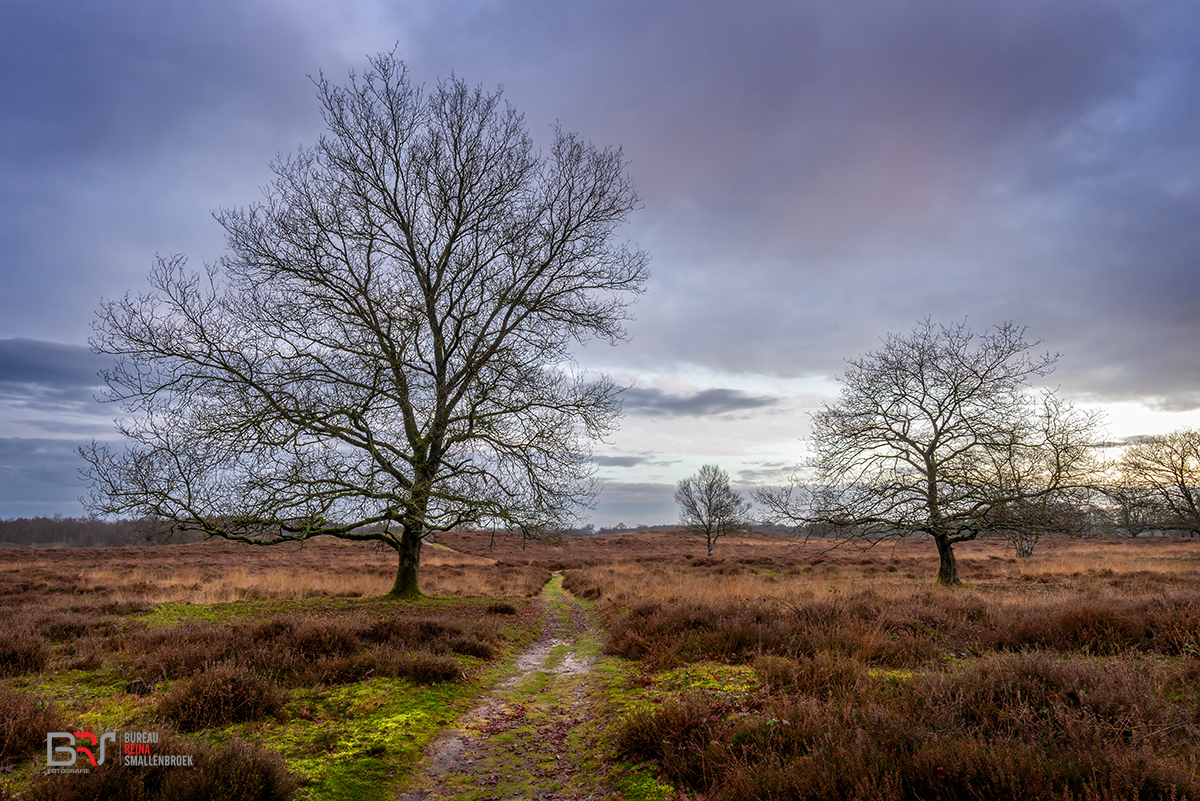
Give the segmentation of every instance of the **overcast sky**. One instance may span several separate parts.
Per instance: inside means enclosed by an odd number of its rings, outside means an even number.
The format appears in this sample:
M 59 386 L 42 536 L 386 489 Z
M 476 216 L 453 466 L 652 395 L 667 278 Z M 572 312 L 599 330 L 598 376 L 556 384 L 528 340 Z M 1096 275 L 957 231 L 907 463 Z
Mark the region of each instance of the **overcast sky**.
M 155 254 L 187 253 L 195 266 L 221 255 L 224 235 L 210 211 L 258 201 L 271 157 L 315 140 L 322 132 L 310 74 L 341 80 L 370 54 L 395 48 L 419 83 L 455 74 L 473 84 L 502 85 L 538 142 L 548 143 L 554 122 L 599 144 L 622 144 L 645 205 L 622 234 L 652 253 L 652 277 L 626 344 L 587 348 L 580 361 L 631 383 L 622 429 L 596 448 L 604 486 L 595 524 L 672 522 L 672 484 L 707 462 L 718 462 L 744 487 L 782 481 L 803 453 L 809 411 L 835 396 L 843 363 L 924 317 L 985 328 L 1012 319 L 1062 357 L 1051 381 L 1070 400 L 1106 407 L 1112 438 L 1200 423 L 1200 4 L 1162 0 L 850 0 L 815 2 L 663 2 L 206 0 L 184 1 L 5 0 L 0 13 L 0 517 L 80 513 L 77 443 L 112 438 L 112 410 L 93 401 L 98 361 L 85 346 L 100 300 L 143 289 Z

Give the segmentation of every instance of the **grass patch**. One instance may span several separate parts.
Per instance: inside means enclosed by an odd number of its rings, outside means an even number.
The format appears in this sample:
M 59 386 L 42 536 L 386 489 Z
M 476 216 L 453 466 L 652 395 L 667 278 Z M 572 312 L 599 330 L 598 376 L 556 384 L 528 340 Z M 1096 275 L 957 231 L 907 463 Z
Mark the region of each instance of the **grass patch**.
M 675 796 L 675 788 L 669 784 L 664 783 L 656 777 L 654 771 L 647 766 L 640 765 L 631 768 L 617 778 L 615 784 L 616 788 L 627 801 L 667 801 Z
M 460 685 L 419 686 L 403 679 L 379 678 L 326 690 L 297 690 L 285 710 L 285 721 L 245 726 L 242 731 L 282 752 L 290 769 L 303 778 L 306 796 L 316 799 L 368 799 L 384 797 L 413 765 L 422 748 L 437 731 L 451 725 L 473 696 L 475 687 Z

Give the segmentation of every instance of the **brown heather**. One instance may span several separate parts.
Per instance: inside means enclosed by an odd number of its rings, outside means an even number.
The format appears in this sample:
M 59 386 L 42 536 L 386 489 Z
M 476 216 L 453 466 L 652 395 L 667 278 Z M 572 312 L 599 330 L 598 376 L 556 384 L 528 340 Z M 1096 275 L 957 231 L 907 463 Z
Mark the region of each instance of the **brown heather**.
M 165 734 L 156 747 L 157 753 L 192 755 L 194 767 L 186 770 L 169 767 L 125 766 L 123 760 L 107 760 L 104 765 L 81 774 L 54 774 L 36 777 L 31 791 L 21 797 L 26 801 L 195 801 L 199 799 L 220 799 L 224 801 L 285 801 L 292 798 L 299 786 L 299 780 L 288 772 L 281 757 L 273 751 L 235 739 L 223 746 L 213 746 L 201 741 Z
M 938 561 L 931 542 L 914 540 L 863 551 L 771 535 L 744 535 L 720 540 L 715 558 L 703 557 L 704 542 L 675 532 L 631 532 L 549 545 L 455 531 L 439 539 L 459 553 L 429 546 L 423 552 L 425 593 L 486 597 L 486 601 L 427 606 L 365 600 L 388 591 L 395 567 L 384 553 L 338 541 L 258 550 L 224 543 L 137 548 L 0 551 L 0 669 L 3 689 L 39 671 L 79 668 L 115 674 L 189 728 L 231 715 L 209 691 L 211 686 L 237 689 L 255 714 L 272 714 L 271 694 L 391 675 L 422 683 L 454 680 L 503 648 L 507 625 L 528 626 L 530 603 L 552 570 L 563 570 L 565 586 L 596 603 L 609 622 L 608 651 L 636 660 L 639 685 L 653 685 L 655 671 L 708 661 L 749 665 L 761 682 L 746 694 L 683 692 L 614 724 L 613 743 L 630 760 L 652 760 L 673 785 L 713 799 L 1034 799 L 1118 801 L 1200 799 L 1200 540 L 1080 541 L 1048 537 L 1029 560 L 1017 560 L 1002 541 L 971 542 L 958 547 L 963 588 L 933 588 Z M 29 798 L 286 798 L 296 787 L 277 758 L 238 743 L 225 757 L 245 770 L 189 772 L 196 785 L 175 786 L 164 771 L 140 773 L 136 782 L 118 771 L 37 779 Z M 265 612 L 254 622 L 236 619 L 153 628 L 135 617 L 157 604 L 307 598 L 303 614 Z M 0 704 L 48 728 L 36 701 L 9 689 Z M 182 753 L 212 750 L 189 739 Z
M 10 761 L 27 759 L 44 747 L 47 732 L 63 730 L 63 724 L 53 705 L 28 693 L 0 688 L 0 769 Z
M 0 634 L 0 677 L 17 676 L 42 670 L 46 664 L 49 653 L 48 644 L 42 636 L 26 628 L 19 628 L 14 631 Z
M 1129 799 L 1200 799 L 1200 541 L 1050 541 L 1030 560 L 1016 561 L 994 542 L 964 545 L 959 567 L 969 586 L 953 589 L 930 587 L 937 560 L 927 543 L 910 542 L 866 552 L 829 550 L 811 542 L 770 560 L 729 550 L 724 558 L 584 566 L 568 572 L 565 585 L 604 602 L 611 620 L 607 650 L 639 661 L 647 672 L 707 661 L 751 664 L 762 685 L 742 700 L 692 691 L 628 716 L 616 727 L 615 744 L 630 759 L 656 761 L 666 780 L 714 799 Z
M 155 717 L 144 725 L 197 733 L 285 714 L 284 698 L 296 688 L 348 684 L 376 677 L 404 678 L 420 685 L 456 681 L 501 651 L 512 628 L 529 628 L 535 619 L 528 602 L 551 576 L 546 566 L 504 563 L 492 558 L 426 547 L 423 587 L 428 594 L 483 596 L 477 600 L 407 604 L 376 598 L 390 589 L 395 567 L 387 555 L 368 548 L 333 541 L 264 549 L 222 543 L 99 549 L 0 549 L 0 770 L 36 764 L 48 731 L 70 731 L 75 724 L 59 719 L 53 708 L 17 688 L 38 680 L 29 674 L 70 670 L 96 671 L 130 693 L 148 697 Z M 113 761 L 88 774 L 38 775 L 22 799 L 146 801 L 210 798 L 267 801 L 294 797 L 298 785 L 276 753 L 237 741 L 217 749 L 198 737 L 168 734 L 168 742 L 155 752 L 195 754 L 196 769 L 126 768 Z M 201 604 L 248 600 L 278 601 L 278 608 L 303 611 L 277 613 L 249 606 L 212 608 L 213 618 L 160 627 L 141 617 L 162 603 Z M 312 599 L 301 605 L 289 604 L 288 599 Z M 188 618 L 187 609 L 167 611 Z
M 0 548 L 0 615 L 26 608 L 69 618 L 71 612 L 82 613 L 85 626 L 99 614 L 125 616 L 158 603 L 210 604 L 244 600 L 380 597 L 389 591 L 395 576 L 394 552 L 384 552 L 361 543 L 349 543 L 330 539 L 260 548 L 227 542 L 112 548 Z M 455 552 L 431 543 L 422 550 L 422 591 L 431 595 L 531 598 L 539 593 L 550 573 L 545 567 Z
M 258 720 L 278 714 L 284 704 L 284 696 L 274 684 L 243 667 L 228 665 L 220 665 L 208 669 L 194 677 L 175 685 L 159 704 L 158 713 L 182 732 L 191 732 L 226 726 L 230 724 Z

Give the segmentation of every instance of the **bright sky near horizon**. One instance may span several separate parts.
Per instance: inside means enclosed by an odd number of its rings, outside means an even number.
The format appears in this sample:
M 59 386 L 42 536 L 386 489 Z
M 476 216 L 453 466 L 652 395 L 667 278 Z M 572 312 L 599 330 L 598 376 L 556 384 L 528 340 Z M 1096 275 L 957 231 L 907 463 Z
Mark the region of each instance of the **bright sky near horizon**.
M 1011 319 L 1061 357 L 1050 384 L 1075 403 L 1106 409 L 1110 439 L 1200 425 L 1200 8 L 1181 0 L 1005 0 L 702 2 L 549 2 L 545 0 L 276 2 L 265 0 L 156 3 L 12 0 L 0 5 L 0 507 L 0 517 L 80 513 L 77 444 L 113 438 L 111 409 L 93 401 L 99 361 L 85 345 L 100 300 L 142 290 L 155 254 L 188 253 L 195 268 L 223 253 L 222 231 L 210 211 L 253 204 L 270 178 L 268 161 L 323 133 L 309 74 L 340 81 L 370 53 L 395 49 L 419 83 L 452 73 L 490 88 L 501 84 L 540 145 L 555 122 L 599 144 L 622 144 L 645 204 L 621 234 L 652 253 L 651 276 L 625 344 L 583 348 L 579 363 L 630 384 L 621 429 L 595 448 L 603 491 L 592 521 L 598 526 L 674 521 L 673 483 L 710 461 L 727 469 L 739 487 L 781 482 L 803 455 L 809 412 L 835 396 L 844 360 L 874 349 L 887 331 L 905 332 L 924 316 L 946 324 L 966 318 L 977 330 Z

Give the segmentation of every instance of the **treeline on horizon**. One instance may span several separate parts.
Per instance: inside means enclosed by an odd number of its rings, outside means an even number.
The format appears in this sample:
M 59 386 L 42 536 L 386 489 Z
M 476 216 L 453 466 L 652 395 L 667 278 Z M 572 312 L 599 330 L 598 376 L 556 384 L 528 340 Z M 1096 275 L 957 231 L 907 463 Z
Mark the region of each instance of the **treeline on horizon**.
M 95 518 L 78 518 L 57 515 L 50 517 L 0 519 L 0 547 L 27 546 L 112 547 L 164 544 L 166 542 L 195 542 L 201 539 L 198 534 L 191 533 L 168 536 L 164 527 L 159 521 L 146 519 L 107 521 Z
M 168 524 L 152 519 L 106 521 L 94 518 L 78 518 L 56 515 L 51 517 L 0 519 L 0 547 L 42 546 L 77 547 L 125 547 L 200 542 L 204 537 L 197 532 L 171 532 Z M 623 524 L 597 528 L 591 525 L 559 532 L 561 537 L 584 537 L 624 533 L 679 530 L 680 524 L 668 524 L 627 526 Z M 1140 530 L 1133 534 L 1111 523 L 1093 526 L 1084 531 L 1069 532 L 1072 536 L 1085 538 L 1101 536 L 1195 536 L 1195 532 L 1183 530 Z M 776 533 L 797 533 L 801 536 L 827 537 L 830 533 L 818 529 L 796 532 L 779 525 L 760 524 L 751 525 L 748 530 Z

